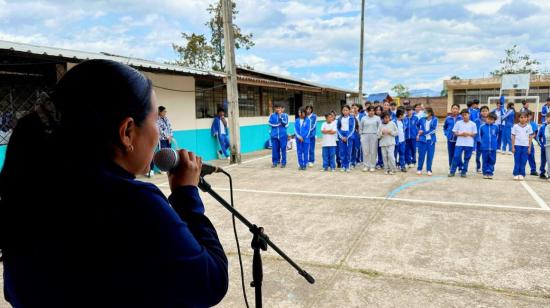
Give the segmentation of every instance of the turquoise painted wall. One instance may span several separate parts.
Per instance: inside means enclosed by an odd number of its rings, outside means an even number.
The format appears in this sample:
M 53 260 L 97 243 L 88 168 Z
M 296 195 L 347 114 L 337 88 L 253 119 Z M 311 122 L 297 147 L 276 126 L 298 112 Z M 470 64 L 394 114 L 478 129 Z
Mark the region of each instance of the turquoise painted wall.
M 4 146 L 0 146 L 0 170 L 2 169 L 5 158 L 5 157 L 7 146 L 3 145 Z

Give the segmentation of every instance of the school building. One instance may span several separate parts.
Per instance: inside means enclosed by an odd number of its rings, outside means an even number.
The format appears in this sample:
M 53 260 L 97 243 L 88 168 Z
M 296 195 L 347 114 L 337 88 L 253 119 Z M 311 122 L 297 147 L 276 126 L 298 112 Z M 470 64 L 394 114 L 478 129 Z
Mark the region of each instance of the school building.
M 450 112 L 452 104 L 456 103 L 461 105 L 461 108 L 465 108 L 468 101 L 478 99 L 483 104 L 487 104 L 489 97 L 499 97 L 502 81 L 501 77 L 493 77 L 489 78 L 473 79 L 444 80 L 444 86 L 448 93 L 447 106 L 447 111 Z M 550 75 L 531 75 L 530 82 L 529 96 L 539 96 L 540 104 L 539 110 L 549 96 L 550 98 Z M 511 90 L 503 93 L 506 97 L 517 96 L 524 96 L 526 91 L 516 90 Z M 521 101 L 519 99 L 514 101 L 517 105 L 515 110 L 519 110 Z M 536 107 L 531 100 L 530 109 L 534 111 Z M 495 100 L 490 103 L 494 104 Z
M 96 53 L 24 44 L 0 40 L 0 167 L 3 162 L 7 143 L 12 130 L 17 120 L 34 108 L 39 93 L 51 90 L 63 74 L 80 62 L 90 59 L 109 59 L 127 64 L 140 71 L 152 80 L 159 105 L 166 106 L 178 146 L 195 152 L 207 160 L 215 159 L 218 146 L 216 141 L 210 134 L 212 119 L 219 107 L 227 107 L 226 97 L 225 74 L 219 72 L 207 71 L 104 53 Z M 321 116 L 332 110 L 339 110 L 353 91 L 300 80 L 291 77 L 262 72 L 250 69 L 238 68 L 238 76 L 241 148 L 242 154 L 262 149 L 269 136 L 269 129 L 267 119 L 275 103 L 283 104 L 290 115 L 294 115 L 301 106 L 312 104 L 317 114 Z M 293 122 L 288 130 L 293 133 Z

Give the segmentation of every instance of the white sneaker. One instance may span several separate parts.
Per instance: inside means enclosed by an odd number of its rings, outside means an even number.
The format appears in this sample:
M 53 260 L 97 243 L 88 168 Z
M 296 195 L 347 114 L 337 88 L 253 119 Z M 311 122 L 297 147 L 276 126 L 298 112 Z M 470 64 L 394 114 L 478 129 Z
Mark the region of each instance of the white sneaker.
M 345 172 L 347 170 L 343 168 L 340 169 L 341 172 Z
M 309 164 L 308 162 L 308 167 L 312 167 L 314 164 L 310 162 Z
M 518 179 L 519 181 L 519 176 L 514 176 L 513 179 L 517 181 Z
M 428 176 L 432 176 L 432 172 L 430 171 L 428 171 L 427 174 Z
M 375 169 L 374 168 L 370 168 L 369 171 L 371 172 L 375 172 Z
M 369 169 L 366 167 L 364 167 L 362 171 L 365 172 L 367 172 Z
M 417 171 L 417 173 L 416 174 L 420 176 L 421 174 L 422 176 L 422 171 Z
M 350 173 L 352 171 L 350 169 L 346 169 L 345 172 Z
M 500 150 L 495 151 L 498 153 L 499 153 L 503 152 Z
M 393 171 L 389 171 L 388 173 L 389 175 L 393 175 L 396 173 Z
M 519 180 L 522 181 L 524 181 L 524 177 L 523 176 L 519 176 Z

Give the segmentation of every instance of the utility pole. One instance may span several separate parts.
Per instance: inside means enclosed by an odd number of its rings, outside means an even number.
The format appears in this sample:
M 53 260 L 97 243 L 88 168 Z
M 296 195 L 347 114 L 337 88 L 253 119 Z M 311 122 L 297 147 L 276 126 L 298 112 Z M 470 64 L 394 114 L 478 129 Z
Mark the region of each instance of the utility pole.
M 360 49 L 360 54 L 359 75 L 359 99 L 362 106 L 363 104 L 363 69 L 364 47 L 364 29 L 365 7 L 365 0 L 362 0 L 361 19 L 361 28 Z
M 235 49 L 234 38 L 232 8 L 233 8 L 231 0 L 221 0 L 222 2 L 224 36 L 225 58 L 226 84 L 227 90 L 230 136 L 231 164 L 240 164 L 241 161 L 239 113 L 238 94 L 238 87 L 236 69 Z

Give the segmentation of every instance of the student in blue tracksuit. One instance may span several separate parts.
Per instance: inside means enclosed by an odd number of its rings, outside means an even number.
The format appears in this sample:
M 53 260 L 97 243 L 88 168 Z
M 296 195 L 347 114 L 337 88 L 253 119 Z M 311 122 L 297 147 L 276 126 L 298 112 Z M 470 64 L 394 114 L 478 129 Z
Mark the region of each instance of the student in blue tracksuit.
M 490 113 L 487 117 L 485 124 L 482 124 L 478 130 L 481 143 L 479 148 L 482 153 L 483 161 L 482 171 L 484 179 L 492 179 L 494 175 L 494 168 L 496 161 L 497 156 L 496 150 L 498 149 L 498 145 L 499 127 L 495 123 L 497 117 L 494 113 Z
M 430 176 L 432 175 L 432 164 L 435 152 L 436 141 L 436 132 L 438 124 L 438 119 L 434 115 L 433 109 L 430 106 L 425 109 L 425 117 L 421 119 L 418 123 L 418 129 L 417 142 L 419 153 L 417 172 L 418 175 L 422 175 L 422 171 L 425 160 L 427 165 L 427 175 Z
M 546 103 L 542 108 L 541 112 L 542 118 L 542 123 L 545 124 L 546 122 L 546 118 L 549 117 L 550 117 L 550 97 L 548 97 L 546 101 Z
M 359 131 L 360 115 L 363 112 L 361 104 L 356 103 L 352 105 L 352 111 L 350 115 L 354 117 L 356 122 L 355 127 L 355 132 L 352 139 L 353 144 L 352 147 L 352 157 L 350 162 L 353 169 L 359 164 L 363 162 L 361 146 L 360 133 Z
M 481 145 L 481 140 L 479 132 L 479 130 L 483 124 L 485 124 L 488 116 L 489 114 L 489 108 L 488 106 L 484 106 L 480 108 L 480 117 L 475 121 L 478 131 L 478 133 L 475 138 L 476 142 L 475 144 L 476 154 L 476 169 L 477 173 L 482 173 L 482 168 L 481 159 L 482 153 L 480 149 Z
M 286 155 L 286 151 L 288 136 L 287 138 L 288 116 L 286 113 L 283 113 L 283 109 L 281 105 L 275 103 L 275 112 L 270 115 L 268 123 L 271 128 L 270 136 L 271 140 L 272 148 L 272 167 L 275 168 L 281 163 L 281 168 L 285 168 L 287 162 Z
M 406 150 L 405 129 L 404 124 L 404 110 L 399 108 L 396 112 L 396 119 L 394 122 L 398 129 L 398 135 L 394 138 L 396 139 L 395 156 L 395 160 L 401 172 L 407 172 L 406 165 L 406 160 L 405 156 Z
M 497 152 L 497 153 L 501 152 L 502 144 L 503 119 L 503 117 L 506 111 L 505 110 L 504 105 L 505 101 L 504 100 L 504 96 L 502 96 L 496 104 L 496 108 L 491 111 L 491 113 L 494 113 L 496 117 L 495 126 L 496 124 L 499 128 L 499 134 L 497 142 L 498 147 Z
M 512 147 L 513 149 L 512 140 L 512 136 L 511 132 L 513 127 L 515 123 L 515 112 L 514 103 L 508 103 L 506 112 L 502 118 L 503 123 L 502 142 L 502 152 L 505 153 L 512 154 Z
M 448 152 L 449 168 L 450 168 L 453 160 L 456 144 L 456 137 L 452 131 L 456 122 L 462 120 L 462 116 L 459 114 L 460 110 L 460 106 L 457 104 L 453 104 L 451 108 L 451 113 L 445 120 L 443 128 L 445 135 L 447 139 L 447 148 Z
M 342 107 L 342 116 L 338 119 L 337 124 L 338 135 L 340 142 L 340 147 L 341 171 L 350 172 L 350 163 L 352 151 L 352 143 L 350 140 L 355 133 L 355 128 L 356 124 L 354 116 L 350 116 L 350 108 L 347 104 Z
M 406 109 L 407 116 L 404 119 L 405 132 L 406 146 L 406 154 L 405 152 L 406 159 L 406 163 L 408 168 L 412 168 L 416 163 L 416 137 L 418 133 L 417 124 L 419 119 L 414 115 L 412 107 L 408 106 Z
M 537 135 L 537 140 L 541 148 L 541 157 L 540 174 L 540 178 L 543 179 L 547 179 L 546 172 L 547 171 L 548 171 L 550 175 L 550 170 L 546 170 L 547 158 L 546 152 L 547 150 L 546 144 L 547 146 L 548 140 L 546 139 L 545 132 L 547 127 L 550 126 L 550 115 L 545 118 L 546 122 L 541 126 Z
M 217 112 L 217 116 L 213 120 L 211 128 L 211 135 L 217 139 L 220 149 L 217 154 L 223 155 L 225 158 L 229 158 L 229 143 L 227 122 L 225 118 L 225 111 L 223 108 L 219 108 Z
M 474 99 L 474 100 L 470 102 L 467 104 L 470 115 L 470 120 L 474 122 L 475 123 L 480 116 L 480 112 L 479 105 L 480 101 L 478 99 Z
M 309 151 L 308 166 L 311 167 L 314 165 L 315 161 L 315 147 L 317 128 L 317 116 L 313 111 L 313 105 L 310 104 L 305 107 L 306 115 L 309 118 L 311 126 L 311 130 L 309 140 Z
M 393 102 L 391 102 L 390 105 L 390 111 L 391 121 L 394 121 L 394 123 L 397 119 L 397 103 Z
M 462 177 L 467 177 L 468 165 L 474 148 L 475 140 L 478 130 L 475 122 L 470 120 L 470 115 L 468 109 L 463 109 L 461 113 L 463 120 L 457 122 L 453 128 L 453 132 L 457 137 L 455 152 L 452 165 L 449 173 L 449 177 L 454 177 L 458 167 L 461 166 L 460 172 Z
M 540 175 L 538 174 L 536 169 L 535 152 L 535 148 L 533 142 L 531 145 L 531 150 L 528 157 L 528 161 L 530 168 L 530 175 L 532 176 L 536 176 Z M 527 112 L 530 121 L 529 123 L 531 126 L 533 133 L 533 139 L 537 139 L 538 129 L 538 125 L 534 120 L 534 113 L 530 111 Z
M 306 109 L 302 108 L 299 109 L 299 118 L 296 119 L 295 126 L 296 141 L 299 170 L 306 170 L 308 165 L 309 146 L 311 141 L 310 135 L 312 134 L 311 127 L 311 120 L 307 117 L 306 113 Z

